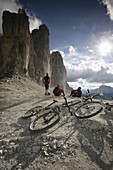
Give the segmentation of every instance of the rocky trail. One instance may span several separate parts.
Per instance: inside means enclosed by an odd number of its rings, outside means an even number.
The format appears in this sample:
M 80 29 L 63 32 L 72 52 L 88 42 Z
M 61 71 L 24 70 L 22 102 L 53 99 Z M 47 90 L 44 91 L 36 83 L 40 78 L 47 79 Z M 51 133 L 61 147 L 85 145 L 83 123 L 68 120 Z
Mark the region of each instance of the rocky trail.
M 29 109 L 38 105 L 47 105 L 52 102 L 55 97 L 51 94 L 50 96 L 44 96 L 44 88 L 38 85 L 27 78 L 17 77 L 19 78 L 14 77 L 10 79 L 5 79 L 1 80 L 0 85 L 0 150 L 0 169 L 3 170 L 68 170 L 113 170 L 113 111 L 106 114 L 103 111 L 94 117 L 88 119 L 84 119 L 80 120 L 73 116 L 68 113 L 68 109 L 61 108 L 61 115 L 62 117 L 59 123 L 50 129 L 46 132 L 40 134 L 31 132 L 29 129 L 29 124 L 34 118 L 23 119 L 22 116 Z M 58 98 L 59 103 L 63 102 L 62 96 Z

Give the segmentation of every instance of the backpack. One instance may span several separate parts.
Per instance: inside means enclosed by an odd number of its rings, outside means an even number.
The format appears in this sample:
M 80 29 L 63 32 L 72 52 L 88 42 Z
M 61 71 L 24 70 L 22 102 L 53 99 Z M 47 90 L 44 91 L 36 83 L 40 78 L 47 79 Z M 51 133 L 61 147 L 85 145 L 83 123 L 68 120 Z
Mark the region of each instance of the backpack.
M 45 84 L 49 84 L 49 77 L 47 76 L 44 77 L 44 82 Z
M 77 93 L 75 92 L 73 92 L 72 97 L 77 97 Z

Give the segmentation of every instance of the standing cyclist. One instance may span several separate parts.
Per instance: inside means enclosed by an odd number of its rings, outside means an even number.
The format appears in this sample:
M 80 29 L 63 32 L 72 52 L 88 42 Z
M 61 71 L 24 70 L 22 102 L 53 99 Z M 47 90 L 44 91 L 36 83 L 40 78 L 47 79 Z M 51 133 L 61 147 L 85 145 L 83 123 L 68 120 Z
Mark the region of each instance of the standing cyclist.
M 47 72 L 46 75 L 42 80 L 43 84 L 44 82 L 45 88 L 45 95 L 50 95 L 50 93 L 48 92 L 50 80 L 50 78 Z

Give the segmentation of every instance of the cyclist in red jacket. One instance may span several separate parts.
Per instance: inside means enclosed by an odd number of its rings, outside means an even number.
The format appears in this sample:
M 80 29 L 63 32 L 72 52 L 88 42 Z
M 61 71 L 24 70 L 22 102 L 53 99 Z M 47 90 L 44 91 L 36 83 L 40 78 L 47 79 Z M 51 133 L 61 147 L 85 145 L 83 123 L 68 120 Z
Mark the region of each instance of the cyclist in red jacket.
M 50 78 L 48 73 L 46 73 L 46 75 L 42 80 L 43 84 L 44 82 L 45 88 L 45 95 L 50 95 L 50 93 L 48 91 L 50 82 Z
M 82 94 L 81 87 L 77 87 L 79 88 L 76 90 L 72 90 L 70 96 L 75 97 L 81 97 Z
M 60 89 L 60 85 L 59 84 L 54 88 L 53 93 L 56 97 L 57 96 L 64 95 L 64 90 L 62 89 Z

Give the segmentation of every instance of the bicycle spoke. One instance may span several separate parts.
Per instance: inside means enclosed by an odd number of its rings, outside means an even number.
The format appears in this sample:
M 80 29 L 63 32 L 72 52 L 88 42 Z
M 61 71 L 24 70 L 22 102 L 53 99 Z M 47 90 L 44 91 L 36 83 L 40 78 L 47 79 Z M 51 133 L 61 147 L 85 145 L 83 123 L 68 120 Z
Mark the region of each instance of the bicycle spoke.
M 75 116 L 79 117 L 80 118 L 86 118 L 91 117 L 95 115 L 100 112 L 103 108 L 99 102 L 88 102 L 90 103 L 86 103 L 77 108 L 75 112 Z
M 45 113 L 45 114 L 38 117 L 30 124 L 30 130 L 39 132 L 44 131 L 50 128 L 56 124 L 60 119 L 60 117 L 59 112 L 53 111 L 51 112 Z

